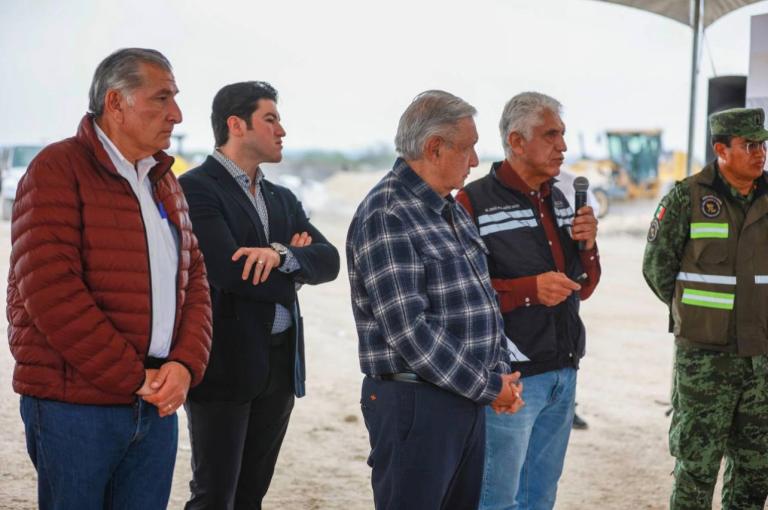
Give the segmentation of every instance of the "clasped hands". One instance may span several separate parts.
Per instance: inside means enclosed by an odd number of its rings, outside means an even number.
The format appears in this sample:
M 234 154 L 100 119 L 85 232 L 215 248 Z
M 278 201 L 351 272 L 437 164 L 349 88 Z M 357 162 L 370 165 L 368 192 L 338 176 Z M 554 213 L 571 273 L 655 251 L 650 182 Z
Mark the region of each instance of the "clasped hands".
M 521 396 L 523 389 L 523 384 L 520 380 L 520 372 L 515 372 L 511 374 L 502 374 L 502 388 L 498 396 L 490 405 L 493 410 L 498 414 L 503 413 L 512 414 L 518 411 L 524 404 L 524 402 Z
M 246 258 L 242 273 L 242 279 L 247 280 L 253 269 L 252 282 L 254 286 L 267 280 L 270 272 L 280 264 L 280 256 L 272 247 L 241 247 L 236 250 L 231 259 L 234 262 L 238 261 L 241 257 L 245 256 Z M 301 233 L 295 233 L 292 237 L 290 243 L 290 247 L 303 247 L 308 246 L 313 242 L 311 237 L 306 231 Z
M 143 386 L 135 393 L 147 402 L 156 406 L 160 417 L 172 415 L 185 401 L 191 381 L 191 374 L 185 366 L 173 360 L 165 363 L 158 369 L 145 369 L 145 380 Z

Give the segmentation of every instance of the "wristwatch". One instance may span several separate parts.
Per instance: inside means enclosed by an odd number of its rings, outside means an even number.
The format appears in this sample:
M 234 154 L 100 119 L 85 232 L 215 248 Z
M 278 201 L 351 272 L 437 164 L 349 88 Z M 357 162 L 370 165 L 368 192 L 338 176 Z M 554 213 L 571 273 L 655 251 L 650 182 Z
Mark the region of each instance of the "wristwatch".
M 282 267 L 285 261 L 288 251 L 288 249 L 282 244 L 275 242 L 270 244 L 272 249 L 276 251 L 280 258 L 278 267 Z

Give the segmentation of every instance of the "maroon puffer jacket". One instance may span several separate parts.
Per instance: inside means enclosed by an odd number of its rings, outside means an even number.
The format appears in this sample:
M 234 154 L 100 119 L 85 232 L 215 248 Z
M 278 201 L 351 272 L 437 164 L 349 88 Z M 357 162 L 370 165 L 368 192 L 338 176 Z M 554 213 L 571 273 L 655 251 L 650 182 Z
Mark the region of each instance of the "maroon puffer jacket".
M 91 116 L 84 116 L 76 136 L 48 146 L 35 159 L 20 182 L 13 210 L 11 262 L 7 290 L 7 310 L 10 348 L 16 361 L 12 386 L 17 393 L 73 403 L 94 404 L 130 404 L 144 379 L 144 361 L 150 344 L 152 314 L 148 249 L 139 204 L 128 182 L 118 174 L 95 133 Z M 192 374 L 192 385 L 202 380 L 210 349 L 212 328 L 209 290 L 202 256 L 193 232 L 184 195 L 170 169 L 173 159 L 161 152 L 153 156 L 160 162 L 149 172 L 157 200 L 161 201 L 179 234 L 180 248 L 177 281 L 177 304 L 172 345 L 168 358 L 184 364 Z

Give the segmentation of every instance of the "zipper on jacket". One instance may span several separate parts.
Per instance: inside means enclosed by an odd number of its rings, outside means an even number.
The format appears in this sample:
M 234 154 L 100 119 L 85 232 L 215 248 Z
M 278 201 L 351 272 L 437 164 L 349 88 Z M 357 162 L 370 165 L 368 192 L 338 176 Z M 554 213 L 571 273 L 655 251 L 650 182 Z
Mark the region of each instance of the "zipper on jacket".
M 176 295 L 176 302 L 174 308 L 174 316 L 171 334 L 172 334 L 171 341 L 169 347 L 169 355 L 177 335 L 176 326 L 176 322 L 178 317 L 180 305 L 179 301 L 180 287 L 180 266 L 182 259 L 182 250 L 183 234 L 180 227 L 178 230 L 177 257 L 175 284 L 176 283 L 175 293 Z M 166 220 L 169 224 L 169 228 L 177 228 L 170 219 L 170 214 L 168 214 Z M 192 262 L 190 252 L 190 268 Z

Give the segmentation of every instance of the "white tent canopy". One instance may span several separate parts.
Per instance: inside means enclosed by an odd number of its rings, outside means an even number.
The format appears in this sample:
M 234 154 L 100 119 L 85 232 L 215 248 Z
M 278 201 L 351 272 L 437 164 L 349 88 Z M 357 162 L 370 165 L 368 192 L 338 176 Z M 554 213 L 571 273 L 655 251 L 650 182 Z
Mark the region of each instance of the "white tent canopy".
M 644 10 L 669 18 L 695 28 L 694 19 L 694 6 L 692 0 L 600 0 Z M 718 19 L 732 11 L 761 0 L 705 0 L 702 6 L 701 19 L 704 29 Z
M 687 163 L 687 175 L 691 174 L 694 132 L 696 85 L 698 73 L 698 48 L 700 36 L 704 29 L 723 16 L 736 9 L 755 3 L 761 0 L 597 0 L 622 5 L 651 12 L 675 20 L 693 28 L 693 41 L 690 104 L 689 117 Z

